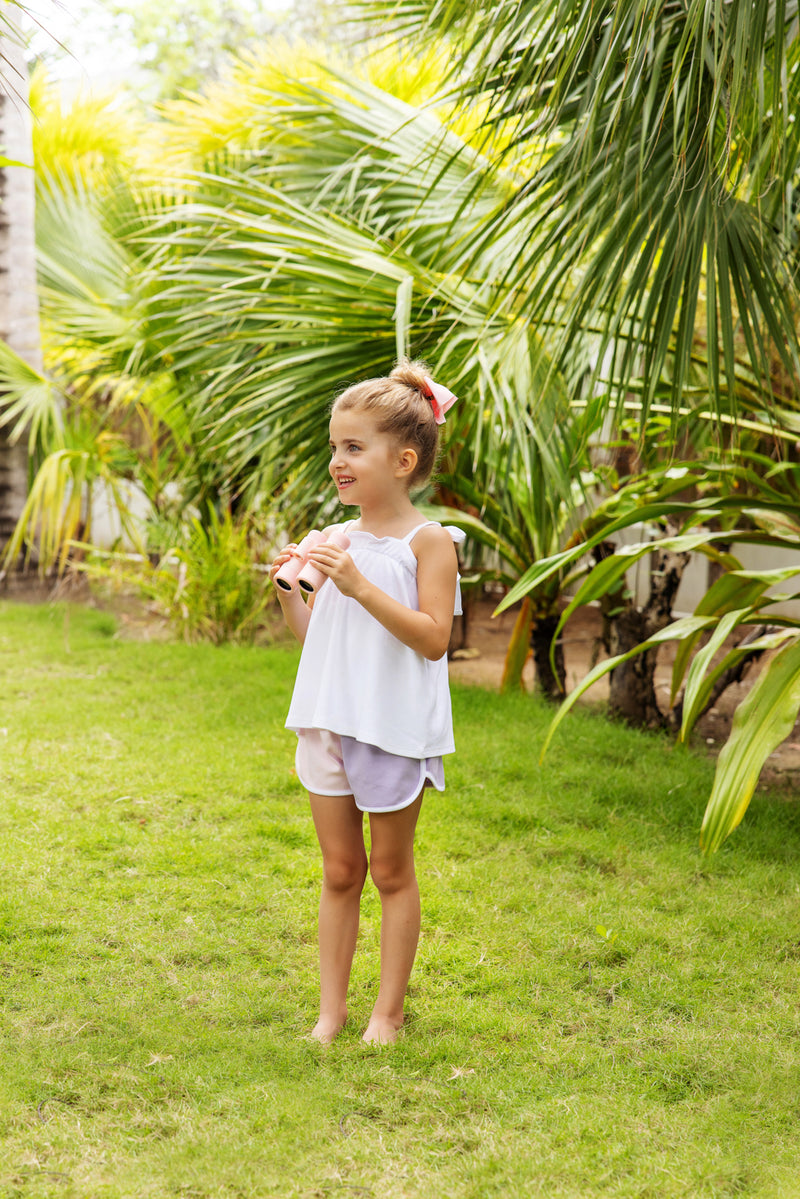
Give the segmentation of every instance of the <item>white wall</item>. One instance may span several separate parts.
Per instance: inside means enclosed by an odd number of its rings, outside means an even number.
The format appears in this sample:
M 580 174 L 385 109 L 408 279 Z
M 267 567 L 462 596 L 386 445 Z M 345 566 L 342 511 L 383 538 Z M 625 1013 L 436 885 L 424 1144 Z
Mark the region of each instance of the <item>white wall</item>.
M 92 543 L 100 548 L 130 550 L 138 549 L 124 533 L 117 509 L 107 486 L 99 481 L 93 486 L 92 521 Z M 130 513 L 129 519 L 135 528 L 143 530 L 146 520 L 151 511 L 149 502 L 141 488 L 133 482 L 123 482 L 118 486 L 125 498 L 125 504 Z

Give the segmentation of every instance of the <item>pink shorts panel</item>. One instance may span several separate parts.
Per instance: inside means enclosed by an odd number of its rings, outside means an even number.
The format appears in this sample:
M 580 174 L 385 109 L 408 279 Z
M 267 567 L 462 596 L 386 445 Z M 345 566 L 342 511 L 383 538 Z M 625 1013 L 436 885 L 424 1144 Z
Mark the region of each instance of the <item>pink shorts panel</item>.
M 353 794 L 347 778 L 341 754 L 341 744 L 338 736 L 325 730 L 310 729 L 299 732 L 295 761 L 296 772 L 303 786 L 315 794 L 336 796 Z
M 376 747 L 359 742 L 352 738 L 341 737 L 326 730 L 311 729 L 299 731 L 295 763 L 298 778 L 309 791 L 321 795 L 352 795 L 360 811 L 375 813 L 399 810 L 413 802 L 423 788 L 431 785 L 444 791 L 444 771 L 441 757 L 420 760 L 391 754 Z

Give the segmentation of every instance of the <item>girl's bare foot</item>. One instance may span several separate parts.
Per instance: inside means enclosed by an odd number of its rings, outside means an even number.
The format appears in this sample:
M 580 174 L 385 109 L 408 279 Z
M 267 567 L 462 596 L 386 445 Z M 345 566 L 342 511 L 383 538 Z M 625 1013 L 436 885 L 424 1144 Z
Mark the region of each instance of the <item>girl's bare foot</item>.
M 320 1016 L 319 1020 L 310 1034 L 311 1038 L 317 1040 L 320 1044 L 327 1045 L 331 1044 L 342 1029 L 346 1021 L 346 1013 L 343 1018 Z
M 402 1017 L 399 1023 L 391 1018 L 373 1015 L 362 1038 L 365 1043 L 379 1045 L 393 1044 L 397 1041 L 402 1025 Z

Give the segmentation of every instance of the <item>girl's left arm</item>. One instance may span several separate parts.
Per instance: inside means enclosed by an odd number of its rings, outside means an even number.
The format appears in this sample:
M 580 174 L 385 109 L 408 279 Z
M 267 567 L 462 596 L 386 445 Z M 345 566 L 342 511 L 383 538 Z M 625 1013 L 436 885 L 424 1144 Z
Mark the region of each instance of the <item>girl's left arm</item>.
M 315 561 L 334 582 L 341 592 L 355 599 L 392 634 L 407 646 L 431 660 L 438 660 L 446 653 L 450 639 L 454 610 L 458 567 L 455 548 L 449 533 L 439 526 L 430 525 L 423 528 L 414 538 L 413 549 L 418 560 L 417 575 L 419 611 L 413 610 L 391 597 L 370 581 L 358 570 L 349 554 L 338 547 L 325 545 L 315 548 L 312 554 Z

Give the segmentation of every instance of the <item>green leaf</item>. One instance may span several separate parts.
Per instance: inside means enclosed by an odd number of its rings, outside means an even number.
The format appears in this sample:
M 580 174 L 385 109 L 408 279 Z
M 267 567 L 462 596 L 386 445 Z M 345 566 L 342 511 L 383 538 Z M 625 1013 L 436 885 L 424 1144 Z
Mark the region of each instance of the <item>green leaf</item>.
M 750 641 L 746 645 L 734 646 L 703 678 L 699 677 L 703 665 L 698 665 L 698 677 L 694 680 L 692 692 L 690 697 L 688 679 L 686 695 L 690 702 L 690 707 L 684 704 L 684 716 L 680 736 L 680 740 L 685 740 L 694 724 L 705 709 L 711 691 L 718 678 L 727 670 L 736 665 L 744 658 L 765 651 L 778 649 L 797 635 L 797 622 L 791 621 L 786 626 Z M 695 666 L 695 658 L 690 669 L 690 678 Z M 728 620 L 733 614 L 729 614 L 723 620 Z M 752 614 L 748 619 L 748 624 L 752 619 Z M 701 649 L 697 656 L 705 652 Z
M 627 652 L 602 661 L 588 674 L 563 702 L 550 725 L 540 755 L 540 761 L 544 758 L 553 736 L 561 722 L 575 703 L 593 684 L 620 664 L 656 646 L 671 640 L 680 640 L 687 637 L 693 637 L 700 631 L 713 623 L 713 618 L 690 616 L 679 619 Z
M 792 732 L 800 707 L 800 634 L 783 649 L 766 665 L 755 685 L 736 710 L 730 736 L 719 755 L 714 782 L 701 827 L 700 844 L 705 854 L 713 854 L 741 821 L 749 804 L 765 761 L 773 751 Z
M 26 433 L 30 455 L 63 444 L 63 422 L 61 408 L 64 398 L 57 386 L 27 363 L 4 342 L 0 340 L 0 427 L 12 426 L 6 435 L 12 444 Z
M 401 281 L 397 288 L 395 311 L 396 351 L 398 360 L 407 357 L 411 319 L 411 310 L 413 287 L 413 277 L 409 275 Z
M 588 535 L 566 550 L 533 563 L 497 607 L 496 613 L 500 614 L 530 591 L 539 586 L 551 576 L 584 556 L 597 544 L 612 537 L 617 532 L 638 523 L 645 523 L 670 517 L 683 517 L 687 523 L 711 518 L 718 514 L 716 507 L 718 501 L 709 499 L 686 503 L 676 501 L 644 502 L 634 496 L 630 508 L 619 515 L 612 510 L 590 517 L 585 523 Z M 688 534 L 679 538 L 671 538 L 650 543 L 637 543 L 637 547 L 624 547 L 617 553 L 627 550 L 644 553 L 656 551 L 662 544 L 665 548 L 698 549 L 717 540 L 729 541 L 734 535 L 730 532 L 707 532 L 700 534 Z M 681 480 L 680 486 L 688 486 L 688 482 Z
M 706 673 L 713 658 L 735 627 L 752 611 L 749 607 L 724 614 L 707 643 L 695 654 L 688 672 L 683 704 L 682 723 L 679 738 L 685 740 L 698 715 L 703 710 L 714 683 Z M 671 698 L 673 704 L 682 675 L 673 671 Z
M 674 552 L 689 552 L 706 544 L 710 536 L 707 530 L 700 533 L 620 546 L 615 553 L 600 561 L 592 570 L 564 610 L 553 638 L 554 644 L 572 613 L 579 607 L 602 597 L 611 592 L 630 567 L 643 557 L 658 550 L 670 550 Z
M 774 580 L 764 578 L 762 574 L 737 570 L 728 572 L 720 576 L 711 586 L 695 608 L 695 615 L 710 615 L 718 619 L 729 612 L 753 605 Z M 674 698 L 684 674 L 695 643 L 689 639 L 678 648 L 673 666 L 672 681 L 672 694 Z

